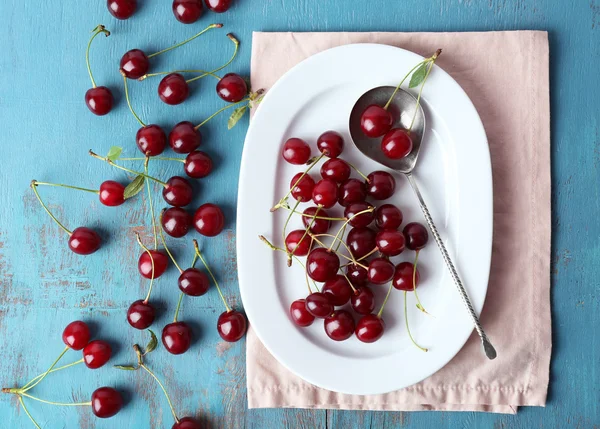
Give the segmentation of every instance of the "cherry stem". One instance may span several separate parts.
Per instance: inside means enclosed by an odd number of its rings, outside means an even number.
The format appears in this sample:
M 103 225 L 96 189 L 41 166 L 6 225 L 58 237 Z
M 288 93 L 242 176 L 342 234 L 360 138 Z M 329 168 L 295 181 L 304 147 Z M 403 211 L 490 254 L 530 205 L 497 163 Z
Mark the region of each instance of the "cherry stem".
M 83 361 L 85 360 L 81 359 L 80 360 L 64 365 L 60 367 L 51 369 L 48 373 L 48 374 L 62 370 L 76 365 L 85 362 Z M 31 380 L 25 385 L 20 389 L 25 389 L 38 379 L 44 376 L 45 373 L 43 373 L 38 375 Z
M 32 416 L 25 405 L 25 404 L 21 396 L 19 396 L 19 401 L 22 407 L 26 414 L 37 429 L 42 429 Z
M 142 364 L 139 366 L 145 370 L 154 378 L 161 388 L 166 398 L 172 414 L 174 418 L 176 423 L 179 423 L 179 420 L 174 409 L 173 405 L 167 392 L 164 386 L 158 378 L 146 365 L 142 363 Z M 183 296 L 183 292 L 181 295 Z
M 229 104 L 222 108 L 218 110 L 202 122 L 194 127 L 195 130 L 199 130 L 198 129 L 209 121 L 220 113 L 235 106 L 245 102 L 249 101 L 249 98 L 245 98 L 240 101 L 235 103 L 233 103 Z
M 150 181 L 146 180 L 147 189 L 148 197 L 148 202 L 152 223 L 154 242 L 154 249 L 157 251 L 158 247 L 157 228 L 156 223 L 152 198 L 152 194 L 151 190 Z M 149 156 L 146 156 L 144 166 L 144 174 L 148 175 Z
M 281 207 L 289 211 L 293 211 L 293 213 L 298 214 L 304 217 L 308 217 L 322 220 L 337 221 L 344 221 L 348 218 L 342 217 L 332 217 L 314 216 L 310 214 L 306 214 L 302 212 L 298 211 L 295 211 L 288 207 Z
M 88 192 L 92 193 L 99 194 L 99 190 L 96 190 L 92 189 L 73 186 L 70 185 L 53 183 L 45 182 L 34 181 L 34 185 L 36 186 L 41 185 L 46 186 L 61 187 L 71 189 Z
M 110 34 L 110 31 L 106 30 L 103 25 L 98 25 L 94 30 L 92 30 L 93 34 L 90 39 L 87 46 L 86 53 L 86 63 L 89 76 L 92 83 L 93 88 L 97 87 L 96 83 L 93 77 L 90 65 L 89 57 L 89 53 L 92 42 L 97 35 L 103 32 L 107 38 Z
M 193 259 L 191 264 L 191 268 L 194 268 L 197 261 L 198 257 L 196 253 L 194 253 Z
M 308 234 L 315 221 L 315 219 L 314 215 L 308 226 L 307 226 L 303 235 L 299 241 L 298 244 L 302 242 L 302 241 Z M 321 209 L 322 209 L 322 205 L 319 204 L 315 213 L 315 217 Z M 292 256 L 298 246 L 296 246 L 292 251 L 291 254 Z M 291 259 L 290 257 L 288 264 L 288 266 L 291 266 Z M 299 200 L 298 200 L 296 206 L 301 201 Z M 309 247 L 312 247 L 312 238 L 311 241 L 311 246 Z M 297 207 L 294 207 L 294 211 L 295 209 Z M 291 214 L 289 215 L 293 214 L 293 210 Z M 287 250 L 287 245 L 286 248 Z
M 341 245 L 341 241 L 338 241 L 337 245 L 336 246 L 335 250 L 336 254 L 338 252 Z M 345 223 L 342 228 L 342 237 L 345 233 L 347 225 Z
M 359 261 L 363 260 L 367 258 L 373 254 L 378 251 L 378 248 L 376 247 L 369 252 L 363 256 L 357 259 L 357 261 Z
M 159 231 L 160 237 L 164 247 L 167 253 L 174 264 L 180 273 L 184 272 L 183 271 L 176 261 L 174 257 L 170 251 L 166 243 L 164 235 L 162 228 L 160 228 Z M 161 210 L 160 219 L 161 225 L 162 223 L 162 218 L 164 213 L 166 209 Z
M 51 212 L 42 200 L 36 188 L 36 182 L 35 180 L 31 182 L 31 187 L 38 200 L 48 215 L 56 222 L 58 226 L 62 229 L 70 236 L 72 235 L 72 232 L 63 225 Z
M 347 161 L 345 161 L 352 169 L 366 181 L 368 181 L 368 177 L 364 174 L 353 164 Z
M 58 406 L 91 406 L 92 404 L 91 402 L 67 403 L 62 403 L 44 400 L 28 394 L 26 393 L 21 392 L 20 395 L 24 396 L 37 401 L 47 404 Z
M 302 200 L 297 200 L 292 210 L 289 214 L 285 222 L 283 227 L 282 232 L 283 243 L 285 243 L 286 237 L 286 232 L 287 226 L 293 214 L 293 213 L 296 209 L 301 201 Z M 285 250 L 287 254 L 287 263 L 288 267 L 291 266 L 292 259 L 291 256 L 295 252 L 290 252 L 287 247 L 287 245 L 285 245 Z M 301 240 L 298 242 L 298 246 L 300 244 Z
M 393 282 L 390 282 L 390 284 L 387 293 L 380 309 L 378 313 L 377 312 L 377 317 L 381 318 L 384 308 L 388 300 L 392 290 Z
M 133 108 L 130 100 L 128 86 L 127 79 L 124 75 L 123 77 L 124 81 L 124 89 L 127 103 L 130 111 L 142 127 L 145 127 L 146 125 L 140 118 L 137 114 Z
M 181 292 L 179 297 L 178 302 L 175 313 L 173 321 L 173 323 L 175 323 L 177 322 L 179 313 L 183 298 L 185 294 L 182 292 Z
M 340 256 L 350 261 L 354 264 L 362 267 L 366 269 L 368 269 L 368 267 L 364 265 L 357 262 L 351 252 L 348 246 L 341 239 L 336 237 L 331 234 L 318 234 L 316 235 L 310 234 L 313 239 L 324 248 L 327 247 L 323 242 L 317 239 L 317 237 L 324 236 L 331 237 L 336 239 L 339 240 L 349 253 L 350 257 L 347 256 L 341 253 L 333 252 Z
M 185 163 L 185 159 L 183 158 L 167 157 L 163 157 L 155 156 L 151 158 L 155 160 L 168 161 L 176 161 L 180 162 Z M 120 161 L 144 161 L 148 158 L 146 157 L 133 157 L 129 158 L 119 158 Z
M 232 33 L 228 33 L 227 36 L 234 44 L 235 46 L 234 52 L 231 58 L 223 65 L 209 72 L 205 72 L 205 73 L 201 75 L 188 80 L 187 79 L 186 83 L 194 82 L 192 81 L 198 80 L 210 74 L 212 75 L 212 74 L 221 70 L 228 66 L 235 58 L 238 52 L 239 44 L 239 42 Z
M 427 71 L 419 90 L 414 113 L 409 127 L 407 131 L 409 133 L 410 133 L 414 124 L 417 115 L 424 86 L 431 71 L 434 65 L 435 60 L 437 57 L 435 54 L 433 58 L 430 62 L 428 66 Z
M 227 312 L 231 312 L 232 311 L 230 307 L 228 305 L 222 293 L 218 283 L 212 271 L 201 253 L 199 249 L 197 240 L 194 239 L 193 242 L 195 251 L 198 256 L 207 270 L 213 281 L 214 282 L 220 296 L 226 308 Z
M 415 261 L 413 265 L 413 292 L 414 292 L 417 303 L 417 308 L 423 312 L 427 314 L 429 314 L 422 305 L 418 296 L 416 289 L 416 278 L 417 266 L 419 255 L 420 250 L 416 251 Z
M 205 75 L 210 75 L 220 81 L 221 77 L 213 73 L 214 72 L 198 69 L 187 69 L 185 70 L 178 70 L 163 72 L 158 72 L 146 74 L 137 79 L 138 81 L 142 81 L 148 78 L 162 75 L 166 75 L 176 73 L 202 73 Z
M 167 188 L 168 184 L 156 178 L 144 173 L 137 171 L 132 170 L 122 166 L 115 163 L 107 157 L 103 157 L 98 155 L 91 150 L 89 152 L 90 156 L 95 158 L 106 162 L 110 165 L 114 167 L 133 174 L 141 176 L 154 181 L 160 184 Z
M 146 303 L 148 302 L 153 288 L 154 279 L 155 275 L 155 262 L 152 254 L 150 251 L 142 242 L 139 234 L 136 231 L 136 238 L 138 243 L 143 250 L 147 253 L 151 260 L 151 275 L 148 293 L 144 301 L 142 302 Z
M 215 28 L 219 28 L 223 27 L 223 24 L 211 24 L 203 30 L 195 35 L 185 40 L 170 47 L 149 55 L 148 54 L 148 58 L 151 58 L 159 55 L 179 47 L 195 39 L 211 29 Z
M 52 364 L 42 375 L 38 380 L 31 385 L 25 388 L 20 389 L 19 393 L 22 394 L 34 387 L 42 381 L 56 365 L 64 355 L 70 348 L 67 346 L 60 354 L 58 357 Z
M 340 273 L 345 277 L 354 293 L 357 293 L 357 291 L 354 287 L 352 283 L 348 277 L 343 271 L 340 267 Z
M 393 99 L 399 90 L 401 86 L 404 82 L 412 73 L 414 71 L 423 64 L 430 60 L 428 59 L 424 59 L 412 68 L 403 78 L 397 86 L 387 102 L 383 108 L 387 110 Z
M 407 330 L 407 332 L 411 341 L 416 347 L 425 352 L 429 351 L 428 350 L 427 348 L 421 347 L 421 346 L 417 344 L 412 335 L 409 326 L 408 318 L 407 303 L 407 291 L 404 291 L 404 310 L 405 322 Z
M 292 191 L 300 182 L 310 171 L 325 155 L 323 152 L 321 155 L 311 161 L 308 167 L 297 180 L 290 188 L 290 189 L 286 194 L 275 206 L 270 209 L 271 213 L 282 207 L 286 207 L 283 204 L 287 199 L 290 195 Z
M 340 235 L 345 228 L 348 223 L 352 220 L 358 216 L 363 214 L 372 212 L 375 210 L 373 206 L 369 208 L 361 211 L 355 214 L 346 220 L 343 225 L 339 228 L 337 233 L 334 238 L 334 240 L 331 244 L 328 251 L 332 251 L 333 246 Z

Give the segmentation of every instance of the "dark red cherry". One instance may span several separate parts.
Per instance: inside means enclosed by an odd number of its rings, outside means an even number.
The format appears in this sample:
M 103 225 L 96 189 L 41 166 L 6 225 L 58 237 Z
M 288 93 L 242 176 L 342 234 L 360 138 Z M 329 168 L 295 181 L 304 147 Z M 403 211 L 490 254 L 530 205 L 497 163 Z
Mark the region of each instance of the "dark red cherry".
M 351 314 L 344 310 L 336 310 L 329 316 L 324 319 L 324 328 L 327 335 L 334 341 L 343 341 L 351 337 L 354 332 L 355 326 L 354 320 Z
M 296 200 L 300 200 L 304 202 L 308 202 L 312 199 L 312 195 L 315 184 L 314 180 L 308 173 L 303 176 L 303 173 L 297 173 L 292 179 L 290 183 L 291 194 Z
M 205 3 L 208 8 L 214 12 L 218 13 L 222 13 L 227 11 L 230 8 L 232 0 L 205 0 Z
M 92 229 L 85 227 L 78 227 L 71 232 L 68 243 L 70 249 L 75 253 L 82 255 L 88 255 L 93 253 L 99 249 L 102 241 L 99 235 Z
M 378 249 L 383 255 L 390 256 L 396 256 L 403 252 L 405 247 L 405 238 L 403 234 L 399 231 L 395 230 L 384 230 L 377 233 L 376 238 L 376 244 Z
M 187 295 L 196 297 L 204 295 L 208 291 L 210 284 L 208 276 L 201 270 L 194 268 L 188 268 L 181 273 L 178 279 L 178 285 L 180 290 Z
M 170 146 L 174 152 L 181 154 L 189 153 L 197 149 L 201 144 L 202 140 L 202 136 L 199 130 L 196 130 L 194 124 L 188 121 L 184 121 L 175 125 L 175 127 L 170 132 L 168 137 Z
M 377 200 L 384 200 L 391 197 L 394 193 L 396 183 L 394 177 L 390 173 L 383 171 L 375 171 L 367 176 L 367 191 L 368 195 Z
M 91 396 L 92 410 L 95 415 L 100 418 L 109 418 L 117 414 L 121 409 L 123 405 L 123 399 L 120 393 L 116 390 L 110 387 L 102 387 L 95 390 Z
M 179 418 L 179 422 L 176 422 L 172 427 L 172 429 L 203 429 L 203 428 L 200 423 L 196 420 L 190 417 Z
M 330 130 L 320 135 L 317 141 L 317 146 L 320 152 L 324 154 L 330 158 L 336 158 L 342 153 L 344 146 L 344 141 L 342 136 L 338 133 Z
M 176 355 L 183 354 L 190 348 L 191 344 L 192 332 L 190 327 L 184 322 L 175 322 L 166 325 L 163 329 L 162 334 L 162 343 L 169 353 Z
M 382 318 L 381 318 L 375 314 L 369 314 L 362 317 L 358 322 L 356 326 L 355 332 L 357 337 L 361 342 L 368 343 L 372 343 L 380 339 L 384 332 L 385 328 L 385 324 Z
M 340 265 L 339 257 L 334 252 L 324 248 L 316 248 L 310 252 L 307 258 L 307 274 L 314 280 L 320 282 L 325 282 L 334 277 L 339 269 Z
M 240 76 L 234 73 L 228 73 L 221 78 L 217 84 L 216 89 L 218 95 L 224 100 L 233 103 L 241 101 L 246 96 L 248 92 L 246 81 Z
M 351 264 L 346 266 L 346 274 L 354 286 L 362 286 L 366 284 L 368 280 L 368 270 L 358 265 Z
M 193 188 L 188 180 L 179 176 L 173 176 L 167 182 L 167 186 L 163 188 L 162 194 L 165 201 L 169 204 L 176 207 L 181 207 L 186 206 L 191 203 L 193 196 Z
M 125 186 L 115 181 L 109 180 L 103 182 L 100 187 L 99 193 L 99 197 L 100 201 L 103 205 L 110 206 L 118 206 L 124 203 L 125 200 L 124 197 Z
M 325 208 L 330 208 L 334 206 L 337 200 L 338 188 L 336 182 L 330 179 L 322 179 L 316 183 L 313 189 L 312 198 L 315 204 L 323 206 Z
M 325 282 L 321 290 L 323 294 L 324 294 L 328 297 L 330 302 L 335 306 L 341 306 L 349 302 L 352 293 L 352 289 L 347 279 L 342 275 L 336 275 L 335 277 Z
M 144 155 L 153 156 L 159 155 L 166 149 L 166 135 L 162 128 L 157 125 L 152 124 L 143 127 L 138 130 L 136 134 L 136 143 L 139 149 Z
M 362 314 L 370 314 L 374 310 L 375 304 L 375 300 L 374 295 L 370 288 L 366 286 L 361 286 L 351 297 L 351 306 L 357 313 Z
M 395 266 L 388 259 L 384 258 L 376 258 L 371 261 L 369 265 L 368 272 L 369 281 L 374 284 L 378 285 L 385 284 L 391 281 L 393 278 L 395 270 Z
M 147 73 L 149 69 L 149 60 L 146 54 L 141 49 L 132 49 L 123 55 L 120 61 L 120 70 L 121 74 L 130 79 L 138 79 Z
M 163 230 L 170 236 L 177 238 L 185 236 L 188 232 L 192 224 L 192 217 L 185 209 L 177 207 L 171 207 L 163 212 L 161 222 Z
M 356 216 L 359 213 L 372 208 L 372 206 L 365 202 L 357 202 L 348 205 L 344 211 L 344 216 L 349 220 L 349 224 L 354 227 L 365 227 L 371 224 L 374 218 L 374 211 L 366 212 Z
M 228 342 L 236 342 L 242 338 L 245 334 L 247 329 L 247 321 L 245 315 L 235 310 L 230 310 L 221 314 L 218 319 L 217 330 L 222 339 Z
M 332 314 L 334 310 L 333 305 L 329 299 L 328 296 L 320 292 L 314 292 L 309 295 L 305 300 L 305 305 L 306 309 L 309 313 L 315 317 L 320 318 L 324 318 Z
M 391 159 L 400 159 L 408 155 L 412 151 L 413 143 L 409 133 L 405 129 L 395 128 L 387 132 L 383 138 L 381 144 L 381 148 L 385 156 Z
M 303 327 L 309 326 L 314 322 L 315 318 L 306 308 L 306 303 L 305 299 L 298 299 L 291 304 L 290 309 L 290 316 L 293 322 L 297 325 Z
M 308 208 L 303 211 L 303 214 L 308 215 L 308 216 L 302 216 L 302 221 L 306 229 L 310 225 L 310 231 L 314 234 L 321 234 L 326 233 L 329 229 L 331 225 L 331 221 L 326 219 L 313 218 L 309 216 L 313 216 L 322 217 L 330 217 L 330 214 L 326 210 L 322 209 L 318 210 L 318 208 L 313 206 Z
M 373 104 L 366 107 L 361 116 L 361 129 L 366 136 L 373 138 L 382 136 L 388 132 L 391 128 L 393 123 L 393 118 L 390 112 L 378 105 Z
M 360 228 L 353 228 L 349 233 L 346 240 L 347 245 L 355 258 L 361 258 L 369 253 L 376 248 L 376 235 L 374 231 L 367 227 Z
M 301 165 L 306 164 L 309 159 L 311 155 L 311 151 L 309 145 L 303 140 L 299 138 L 289 138 L 284 144 L 282 150 L 282 155 L 285 160 L 289 163 L 295 165 Z
M 97 369 L 101 367 L 107 363 L 110 358 L 112 353 L 112 349 L 110 345 L 106 342 L 101 340 L 95 340 L 90 342 L 84 347 L 83 352 L 83 359 L 86 366 L 91 369 Z
M 367 196 L 367 192 L 365 184 L 359 180 L 352 178 L 347 180 L 340 184 L 338 195 L 338 200 L 339 204 L 345 207 L 353 203 L 360 202 L 364 202 Z
M 375 212 L 375 218 L 376 226 L 380 229 L 394 230 L 399 228 L 402 223 L 403 219 L 403 215 L 400 209 L 395 206 L 391 204 L 386 204 L 379 206 Z
M 130 325 L 135 328 L 142 330 L 146 329 L 151 326 L 154 321 L 155 317 L 155 311 L 154 307 L 150 304 L 141 300 L 137 300 L 131 304 L 127 312 L 127 320 Z
M 293 252 L 294 255 L 299 256 L 306 256 L 309 252 L 311 243 L 311 239 L 304 229 L 291 231 L 288 235 L 285 240 L 285 244 L 289 253 Z
M 89 342 L 90 338 L 90 334 L 88 325 L 84 322 L 80 321 L 75 321 L 68 324 L 65 328 L 62 335 L 62 339 L 66 346 L 67 346 L 74 350 L 82 350 Z
M 137 0 L 107 0 L 107 6 L 109 11 L 114 17 L 118 19 L 123 20 L 127 19 L 133 15 L 136 10 L 137 6 Z
M 414 265 L 409 262 L 402 262 L 396 266 L 396 269 L 393 281 L 393 285 L 396 289 L 401 290 L 408 291 L 412 291 L 418 286 L 420 278 L 418 268 L 414 274 Z M 413 285 L 413 273 L 415 277 L 415 281 Z
M 413 222 L 408 224 L 404 227 L 403 231 L 406 241 L 406 247 L 412 250 L 419 250 L 425 247 L 428 241 L 428 233 L 426 228 L 422 224 L 415 222 Z
M 341 183 L 345 181 L 350 177 L 351 171 L 350 166 L 346 162 L 341 159 L 333 158 L 326 161 L 322 166 L 320 171 L 321 175 L 324 179 L 329 179 L 333 180 L 338 183 Z
M 213 164 L 212 160 L 209 155 L 204 152 L 200 151 L 194 151 L 189 153 L 185 160 L 184 167 L 185 172 L 189 177 L 196 178 L 203 178 L 207 176 L 211 173 L 213 168 Z
M 91 112 L 99 116 L 105 115 L 111 111 L 113 104 L 114 99 L 111 90 L 104 86 L 97 86 L 99 87 L 92 88 L 86 91 L 85 97 L 85 101 L 87 106 Z
M 222 211 L 216 204 L 206 203 L 199 207 L 195 212 L 193 221 L 195 229 L 201 234 L 208 237 L 212 237 L 218 235 L 223 230 L 225 223 L 224 215 Z
M 154 278 L 160 277 L 167 269 L 169 260 L 167 255 L 161 251 L 155 250 L 149 250 L 150 256 L 147 251 L 143 251 L 139 258 L 138 263 L 138 269 L 140 273 L 144 278 L 151 279 L 153 271 L 152 270 L 152 261 L 154 261 Z
M 186 100 L 189 95 L 189 87 L 184 77 L 177 73 L 170 73 L 163 78 L 159 84 L 158 89 L 158 94 L 161 100 L 167 104 L 172 105 L 176 105 L 181 103 Z
M 172 10 L 175 17 L 179 22 L 186 24 L 190 24 L 195 22 L 199 19 L 203 12 L 202 0 L 174 0 L 172 4 Z

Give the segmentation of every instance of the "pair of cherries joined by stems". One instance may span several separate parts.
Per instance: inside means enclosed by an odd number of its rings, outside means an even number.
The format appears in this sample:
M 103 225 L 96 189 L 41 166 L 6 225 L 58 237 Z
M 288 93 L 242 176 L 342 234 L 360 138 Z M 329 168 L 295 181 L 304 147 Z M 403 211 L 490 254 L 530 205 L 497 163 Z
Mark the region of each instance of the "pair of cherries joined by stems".
M 175 17 L 180 23 L 189 24 L 196 22 L 203 14 L 203 7 L 202 0 L 174 0 L 172 4 L 172 10 Z M 112 16 L 120 20 L 124 20 L 128 19 L 134 14 L 137 9 L 137 0 L 107 0 L 107 7 Z M 220 13 L 226 12 L 231 6 L 232 0 L 205 0 L 206 7 L 213 12 Z

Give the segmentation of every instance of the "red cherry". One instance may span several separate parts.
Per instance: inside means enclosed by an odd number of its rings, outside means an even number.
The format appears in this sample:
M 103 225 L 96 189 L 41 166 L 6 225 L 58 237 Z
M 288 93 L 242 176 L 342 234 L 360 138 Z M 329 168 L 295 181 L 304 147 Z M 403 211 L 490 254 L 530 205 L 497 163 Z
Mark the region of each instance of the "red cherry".
M 218 13 L 222 13 L 226 11 L 230 8 L 232 0 L 205 0 L 205 3 L 208 8 L 214 12 Z
M 311 243 L 311 239 L 304 229 L 300 230 L 295 230 L 289 233 L 285 240 L 285 244 L 288 252 L 292 252 L 296 256 L 306 256 L 309 252 Z
M 206 203 L 199 207 L 195 212 L 193 221 L 195 229 L 201 234 L 208 237 L 212 237 L 218 235 L 223 230 L 225 223 L 223 212 L 216 204 Z
M 90 338 L 90 334 L 88 325 L 84 322 L 80 321 L 75 321 L 68 324 L 65 328 L 62 335 L 62 339 L 66 346 L 67 346 L 74 350 L 82 350 L 89 342 Z
M 169 260 L 167 255 L 161 251 L 155 250 L 150 250 L 151 257 L 147 251 L 143 251 L 139 258 L 138 263 L 138 269 L 140 273 L 144 278 L 151 279 L 153 271 L 152 270 L 152 259 L 154 262 L 154 278 L 160 277 L 167 269 Z
M 113 104 L 114 99 L 112 93 L 108 87 L 102 86 L 97 87 L 87 90 L 85 96 L 85 101 L 87 106 L 91 112 L 99 116 L 105 115 L 111 111 Z
M 335 253 L 324 248 L 316 248 L 309 253 L 307 259 L 307 274 L 314 280 L 320 282 L 324 282 L 334 277 L 339 269 L 340 265 L 339 257 Z
M 324 294 L 320 292 L 316 292 L 309 294 L 305 301 L 305 305 L 306 309 L 309 313 L 315 317 L 320 318 L 324 318 L 332 314 L 334 308 L 328 297 Z
M 345 181 L 350 177 L 351 171 L 350 166 L 344 161 L 340 159 L 333 158 L 326 161 L 322 166 L 320 171 L 321 175 L 324 179 L 329 179 L 333 180 L 338 183 L 341 183 Z
M 384 171 L 375 171 L 367 176 L 367 193 L 373 198 L 377 200 L 384 200 L 391 197 L 394 193 L 396 183 L 394 178 L 391 174 Z
M 172 427 L 172 429 L 202 429 L 202 427 L 200 423 L 196 420 L 190 417 L 179 418 L 179 422 L 176 422 Z
M 342 153 L 344 146 L 344 141 L 342 136 L 338 133 L 330 130 L 320 135 L 317 141 L 317 146 L 320 152 L 324 154 L 330 158 L 336 158 Z
M 290 309 L 290 316 L 295 324 L 299 326 L 304 327 L 310 326 L 314 322 L 315 318 L 306 308 L 306 301 L 303 299 L 298 299 L 291 304 Z
M 95 415 L 100 418 L 109 418 L 117 414 L 123 406 L 123 399 L 120 393 L 116 390 L 110 387 L 101 387 L 93 392 L 91 399 L 92 405 L 92 410 Z
M 355 259 L 359 259 L 366 255 L 376 248 L 376 235 L 374 231 L 367 227 L 361 228 L 353 228 L 349 233 L 347 237 L 346 242 Z
M 312 194 L 312 198 L 315 204 L 323 206 L 325 208 L 330 208 L 334 206 L 337 200 L 338 188 L 336 182 L 330 179 L 322 179 L 315 184 Z
M 405 157 L 412 151 L 413 143 L 409 133 L 405 129 L 395 128 L 387 132 L 383 138 L 381 144 L 381 148 L 385 156 L 391 159 L 399 159 Z
M 179 22 L 186 24 L 190 24 L 195 22 L 199 19 L 203 12 L 202 0 L 174 0 L 172 6 L 172 10 L 175 17 Z
M 323 294 L 327 296 L 330 302 L 335 306 L 341 306 L 349 302 L 352 292 L 352 290 L 348 281 L 343 275 L 336 275 L 335 277 L 325 282 L 321 290 Z
M 228 73 L 221 78 L 217 84 L 216 89 L 218 95 L 224 100 L 233 103 L 239 102 L 247 95 L 248 91 L 247 85 L 244 79 L 240 76 L 234 73 Z
M 369 265 L 368 272 L 369 281 L 374 284 L 378 285 L 385 284 L 391 281 L 394 275 L 395 267 L 388 259 L 384 258 L 376 258 L 371 261 Z
M 158 94 L 161 100 L 167 104 L 172 105 L 176 105 L 181 103 L 186 100 L 189 95 L 189 87 L 184 77 L 177 73 L 170 73 L 163 78 L 159 84 L 158 89 Z
M 395 230 L 384 230 L 377 233 L 376 240 L 376 244 L 378 249 L 383 255 L 390 256 L 396 256 L 403 252 L 405 247 L 405 238 L 403 234 L 399 231 Z
M 412 291 L 418 286 L 420 277 L 418 269 L 416 270 L 415 277 L 415 281 L 413 286 L 413 275 L 414 265 L 409 262 L 402 262 L 396 266 L 396 269 L 393 281 L 393 285 L 396 289 L 401 290 L 408 291 Z
M 282 156 L 288 163 L 296 165 L 301 165 L 306 164 L 309 159 L 311 155 L 311 150 L 308 144 L 304 140 L 297 138 L 290 138 L 284 143 L 282 151 Z
M 188 232 L 192 224 L 192 216 L 184 209 L 177 207 L 171 207 L 163 212 L 161 220 L 162 228 L 169 236 L 177 238 L 185 236 Z
M 100 340 L 95 340 L 88 343 L 83 350 L 83 359 L 86 366 L 91 369 L 97 369 L 101 367 L 107 363 L 111 356 L 112 351 L 111 347 L 107 342 Z
M 312 193 L 315 185 L 314 179 L 308 174 L 303 175 L 303 173 L 297 173 L 292 179 L 290 183 L 291 194 L 296 200 L 300 200 L 304 202 L 310 201 L 312 197 Z
M 132 49 L 123 55 L 120 61 L 120 70 L 121 74 L 130 79 L 138 79 L 147 73 L 149 69 L 149 60 L 146 54 L 141 49 Z
M 185 322 L 174 322 L 169 324 L 168 324 L 163 328 L 162 335 L 162 343 L 169 353 L 176 355 L 185 353 L 191 347 L 191 338 L 192 334 L 191 329 Z
M 70 249 L 75 253 L 82 255 L 88 255 L 94 253 L 100 248 L 102 240 L 98 234 L 90 228 L 84 227 L 78 227 L 72 231 L 68 243 Z
M 306 216 L 302 216 L 302 221 L 306 229 L 310 225 L 310 231 L 314 234 L 321 234 L 326 233 L 329 229 L 331 225 L 331 221 L 326 219 L 313 218 Z M 318 210 L 318 208 L 313 206 L 308 208 L 303 211 L 303 214 L 311 216 L 323 217 L 330 217 L 329 213 L 323 209 Z
M 100 187 L 99 194 L 99 198 L 101 203 L 107 206 L 118 206 L 124 203 L 125 200 L 124 197 L 125 186 L 115 181 L 109 180 L 103 182 Z
M 181 207 L 186 206 L 191 203 L 193 196 L 193 188 L 188 180 L 179 176 L 173 176 L 167 182 L 167 186 L 163 188 L 162 194 L 165 201 L 169 204 L 176 207 Z
M 422 224 L 415 222 L 413 222 L 406 225 L 403 231 L 403 233 L 406 239 L 406 247 L 412 250 L 419 250 L 425 247 L 428 241 L 428 233 L 426 228 Z
M 173 151 L 180 154 L 189 153 L 197 149 L 201 144 L 202 140 L 202 136 L 199 130 L 196 130 L 194 124 L 188 121 L 184 121 L 179 123 L 173 128 L 169 134 L 169 144 Z
M 137 6 L 137 0 L 107 0 L 107 6 L 110 13 L 116 18 L 122 20 L 129 19 L 127 18 L 131 17 L 136 10 Z
M 247 320 L 243 314 L 234 310 L 230 310 L 221 314 L 218 319 L 217 328 L 218 332 L 222 339 L 228 342 L 236 342 L 242 338 L 245 334 L 247 329 Z
M 373 292 L 366 286 L 361 286 L 351 297 L 351 306 L 357 313 L 362 314 L 370 314 L 374 310 L 375 304 L 375 300 Z
M 351 264 L 346 266 L 346 274 L 354 286 L 362 286 L 366 284 L 368 280 L 368 270 L 358 265 Z
M 374 314 L 369 314 L 362 317 L 357 324 L 355 332 L 357 337 L 361 342 L 368 343 L 372 343 L 380 339 L 384 332 L 385 328 L 385 324 L 382 318 Z
M 127 320 L 129 324 L 133 327 L 137 329 L 144 330 L 151 326 L 155 318 L 155 311 L 154 307 L 150 304 L 141 300 L 137 300 L 131 304 L 128 310 L 127 315 Z
M 365 202 L 356 202 L 358 203 L 353 203 L 347 206 L 344 211 L 344 216 L 349 220 L 349 224 L 354 227 L 365 227 L 371 224 L 374 218 L 374 214 L 373 211 L 363 213 L 357 216 L 354 215 L 369 209 L 373 207 Z
M 208 277 L 203 271 L 195 268 L 188 268 L 181 273 L 178 279 L 178 285 L 180 290 L 187 295 L 196 297 L 204 295 L 208 291 L 210 284 Z
M 338 200 L 339 204 L 345 207 L 353 203 L 360 202 L 364 202 L 367 196 L 367 192 L 365 184 L 359 180 L 352 178 L 342 183 L 339 188 L 338 195 Z
M 166 135 L 162 128 L 157 125 L 152 124 L 143 127 L 138 130 L 136 134 L 136 143 L 139 149 L 144 155 L 153 156 L 159 155 L 166 149 Z
M 194 151 L 189 153 L 185 160 L 184 167 L 185 172 L 189 177 L 196 178 L 203 178 L 207 176 L 211 173 L 213 168 L 213 164 L 212 160 L 209 155 L 204 152 L 200 151 Z
M 379 206 L 375 212 L 375 218 L 376 226 L 380 229 L 394 230 L 399 228 L 402 223 L 403 219 L 403 215 L 400 209 L 395 206 L 391 204 L 386 204 Z
M 324 328 L 327 335 L 334 341 L 343 341 L 351 337 L 354 332 L 355 326 L 354 320 L 351 314 L 344 310 L 337 310 L 324 320 Z
M 393 123 L 393 119 L 391 113 L 382 107 L 374 104 L 366 107 L 361 116 L 361 129 L 366 136 L 373 138 L 382 136 L 388 132 L 391 128 Z

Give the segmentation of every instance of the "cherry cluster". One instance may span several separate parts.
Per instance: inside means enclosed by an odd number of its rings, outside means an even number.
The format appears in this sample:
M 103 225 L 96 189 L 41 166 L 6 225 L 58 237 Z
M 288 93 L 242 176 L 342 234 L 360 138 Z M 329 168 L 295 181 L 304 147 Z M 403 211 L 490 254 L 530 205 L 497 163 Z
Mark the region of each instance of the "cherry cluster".
M 172 4 L 172 10 L 175 17 L 180 23 L 189 24 L 196 22 L 203 14 L 203 5 L 202 0 L 174 0 Z M 121 20 L 125 20 L 131 17 L 135 12 L 137 8 L 137 0 L 107 0 L 107 6 L 110 13 L 116 18 Z M 205 0 L 206 7 L 213 12 L 220 13 L 226 12 L 231 6 L 232 0 Z

